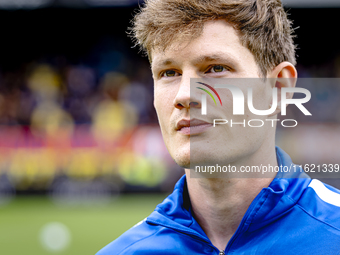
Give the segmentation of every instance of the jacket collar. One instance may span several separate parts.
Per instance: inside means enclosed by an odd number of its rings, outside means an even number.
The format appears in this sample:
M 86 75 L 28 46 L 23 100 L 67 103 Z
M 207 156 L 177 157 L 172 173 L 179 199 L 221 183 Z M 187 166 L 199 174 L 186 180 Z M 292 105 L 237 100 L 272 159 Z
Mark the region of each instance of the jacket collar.
M 248 209 L 242 221 L 243 226 L 240 226 L 243 231 L 253 231 L 266 225 L 275 220 L 295 205 L 310 182 L 309 176 L 303 172 L 301 168 L 293 164 L 290 158 L 284 151 L 277 147 L 276 150 L 278 166 L 282 166 L 281 170 L 289 169 L 289 172 L 279 171 L 276 176 L 269 186 L 261 191 L 251 204 Z M 176 184 L 173 193 L 164 200 L 146 220 L 149 223 L 163 226 L 191 235 L 198 237 L 206 242 L 210 242 L 206 235 L 192 215 L 190 207 L 190 201 L 187 189 L 185 174 Z

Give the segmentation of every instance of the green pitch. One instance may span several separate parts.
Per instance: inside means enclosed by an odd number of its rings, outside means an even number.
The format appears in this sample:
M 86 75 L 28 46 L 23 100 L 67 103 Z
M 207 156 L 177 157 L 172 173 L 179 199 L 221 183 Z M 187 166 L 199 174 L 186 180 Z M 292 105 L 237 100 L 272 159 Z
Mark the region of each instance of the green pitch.
M 54 205 L 47 197 L 23 197 L 14 199 L 11 203 L 0 207 L 0 254 L 13 255 L 37 255 L 54 254 L 58 255 L 93 254 L 131 227 L 149 215 L 154 209 L 157 204 L 161 202 L 167 195 L 123 195 L 104 206 L 92 206 L 62 207 Z M 67 229 L 68 235 L 67 245 L 63 248 L 56 250 L 49 250 L 44 243 L 41 238 L 44 229 L 50 222 L 56 222 Z M 48 234 L 50 239 L 52 238 L 52 245 L 57 244 L 63 245 L 62 241 L 64 237 L 60 238 L 57 233 L 53 232 Z

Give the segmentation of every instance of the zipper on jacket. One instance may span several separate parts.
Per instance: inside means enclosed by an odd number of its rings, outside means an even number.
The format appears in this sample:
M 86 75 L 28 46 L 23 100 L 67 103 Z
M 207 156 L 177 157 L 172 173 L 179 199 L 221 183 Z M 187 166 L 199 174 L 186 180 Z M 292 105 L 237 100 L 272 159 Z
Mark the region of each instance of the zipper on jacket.
M 225 252 L 222 250 L 220 250 L 219 255 L 225 255 Z
M 232 237 L 229 241 L 226 248 L 226 253 L 223 250 L 223 253 L 221 253 L 221 250 L 219 255 L 223 254 L 223 255 L 227 253 L 227 255 L 229 251 L 231 246 L 240 233 L 244 226 L 244 224 L 248 218 L 252 211 L 254 207 L 258 202 L 261 199 L 266 195 L 266 190 L 262 189 L 261 191 L 253 201 L 246 212 L 241 221 L 236 231 Z

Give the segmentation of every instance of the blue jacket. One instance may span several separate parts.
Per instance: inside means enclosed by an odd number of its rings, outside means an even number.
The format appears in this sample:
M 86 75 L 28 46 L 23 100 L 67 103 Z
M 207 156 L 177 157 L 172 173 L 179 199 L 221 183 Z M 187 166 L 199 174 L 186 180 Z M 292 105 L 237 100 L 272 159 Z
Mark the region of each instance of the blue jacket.
M 225 254 L 250 255 L 285 255 L 289 254 L 330 255 L 340 254 L 340 191 L 317 180 L 312 180 L 304 173 L 299 171 L 289 173 L 279 173 L 269 186 L 261 191 L 250 205 L 239 226 L 224 251 Z M 186 185 L 186 179 L 184 175 L 176 185 L 173 193 L 157 206 L 153 213 L 143 221 L 132 228 L 97 253 L 97 255 L 152 255 L 181 254 L 185 255 L 198 254 L 223 254 L 210 241 L 192 215 Z M 277 157 L 279 165 L 288 166 L 292 164 L 290 157 L 277 147 Z

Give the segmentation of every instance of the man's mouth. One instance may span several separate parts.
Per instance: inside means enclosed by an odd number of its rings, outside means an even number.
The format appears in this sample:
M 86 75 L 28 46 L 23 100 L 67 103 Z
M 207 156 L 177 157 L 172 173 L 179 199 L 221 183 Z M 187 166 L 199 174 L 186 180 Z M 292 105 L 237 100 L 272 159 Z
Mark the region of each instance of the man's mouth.
M 209 128 L 213 126 L 211 123 L 202 120 L 196 119 L 189 120 L 187 119 L 183 119 L 179 121 L 176 126 L 176 131 L 177 131 L 184 135 L 196 135 L 204 132 Z

